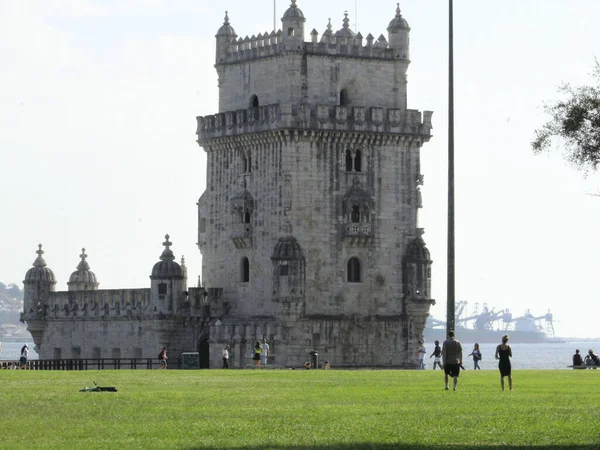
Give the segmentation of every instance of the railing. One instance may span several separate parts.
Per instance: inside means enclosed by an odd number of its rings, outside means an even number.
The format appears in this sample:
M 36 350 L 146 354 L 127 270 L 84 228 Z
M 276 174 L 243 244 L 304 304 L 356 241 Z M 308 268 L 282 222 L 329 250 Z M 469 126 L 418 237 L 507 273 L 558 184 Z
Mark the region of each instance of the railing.
M 156 369 L 160 368 L 160 360 L 157 358 L 87 358 L 85 359 L 73 359 L 29 360 L 24 368 L 28 370 L 107 370 L 130 369 Z M 168 367 L 174 369 L 181 369 L 182 365 L 181 357 L 168 360 Z M 0 361 L 0 369 L 9 368 L 8 363 L 12 363 L 10 367 L 13 368 L 18 365 L 18 361 Z M 16 367 L 20 370 L 24 367 Z

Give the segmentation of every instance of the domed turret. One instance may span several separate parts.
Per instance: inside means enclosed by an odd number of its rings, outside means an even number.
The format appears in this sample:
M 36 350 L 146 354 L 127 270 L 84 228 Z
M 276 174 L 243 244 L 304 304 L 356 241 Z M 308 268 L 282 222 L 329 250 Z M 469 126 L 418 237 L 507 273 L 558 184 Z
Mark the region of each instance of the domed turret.
M 343 27 L 334 34 L 338 38 L 353 38 L 356 34 L 350 29 L 349 24 L 348 14 L 346 11 L 344 14 L 343 25 Z
M 431 262 L 429 250 L 426 248 L 425 243 L 421 237 L 419 237 L 412 241 L 407 250 L 405 258 L 406 261 L 415 262 L 420 262 L 429 263 Z
M 289 8 L 285 12 L 281 20 L 282 21 L 283 41 L 285 48 L 292 50 L 301 50 L 304 40 L 304 23 L 306 20 L 303 13 L 296 5 L 296 0 L 292 0 Z
M 81 260 L 76 271 L 71 274 L 68 284 L 68 291 L 74 291 L 97 290 L 99 284 L 97 281 L 96 276 L 90 269 L 90 267 L 86 260 L 87 256 L 85 252 L 85 248 L 82 248 L 82 253 L 80 256 Z
M 223 25 L 218 29 L 216 36 L 216 62 L 222 61 L 225 57 L 229 50 L 229 47 L 232 41 L 234 41 L 237 35 L 234 29 L 229 22 L 228 12 L 226 11 Z
M 46 263 L 42 255 L 45 253 L 42 249 L 42 244 L 39 244 L 36 252 L 38 255 L 33 263 L 33 267 L 28 270 L 25 277 L 24 283 L 42 282 L 55 284 L 56 282 L 55 276 L 52 270 L 48 268 Z
M 279 238 L 271 257 L 272 260 L 299 260 L 303 259 L 302 251 L 300 246 L 296 239 L 292 236 L 285 236 Z
M 400 10 L 399 4 L 398 2 L 395 16 L 389 24 L 388 29 L 387 27 L 388 35 L 389 47 L 396 50 L 398 58 L 403 59 L 409 59 L 409 40 L 410 28 L 406 20 L 402 16 Z
M 418 235 L 408 246 L 404 257 L 403 266 L 403 273 L 404 293 L 414 298 L 421 299 L 430 299 L 431 289 L 431 265 L 430 252 L 426 247 L 424 241 L 421 236 L 424 230 L 422 229 L 417 229 Z
M 175 257 L 170 247 L 173 244 L 169 241 L 169 237 L 168 233 L 165 237 L 165 242 L 163 242 L 164 250 L 160 257 L 160 261 L 154 265 L 150 278 L 153 279 L 170 279 L 174 278 L 179 279 L 183 279 L 183 272 L 180 265 L 175 261 Z
M 172 244 L 169 240 L 169 235 L 167 234 L 163 243 L 165 248 L 160 257 L 161 261 L 155 264 L 150 277 L 151 281 L 151 302 L 154 306 L 154 312 L 161 314 L 175 314 L 178 310 L 180 305 L 186 294 L 187 287 L 187 282 L 184 277 L 184 271 L 180 265 L 175 261 L 175 257 L 170 247 Z
M 24 285 L 24 311 L 27 319 L 27 314 L 36 314 L 37 311 L 47 300 L 49 293 L 54 291 L 54 287 L 56 283 L 55 276 L 53 272 L 47 265 L 43 257 L 44 252 L 42 249 L 42 244 L 39 243 L 37 253 L 38 255 L 33 264 L 33 267 L 28 270 L 23 281 Z

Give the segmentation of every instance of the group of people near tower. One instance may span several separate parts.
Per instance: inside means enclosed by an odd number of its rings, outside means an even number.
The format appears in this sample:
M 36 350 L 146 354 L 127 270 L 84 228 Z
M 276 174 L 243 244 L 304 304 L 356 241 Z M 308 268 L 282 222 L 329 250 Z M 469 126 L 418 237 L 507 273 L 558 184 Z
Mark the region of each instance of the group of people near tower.
M 434 358 L 433 370 L 438 366 L 445 374 L 445 389 L 449 390 L 449 378 L 453 378 L 453 390 L 457 389 L 458 378 L 461 370 L 465 370 L 463 364 L 463 351 L 461 342 L 456 340 L 454 331 L 448 331 L 448 339 L 444 341 L 442 346 L 439 345 L 439 341 L 435 341 L 435 347 L 433 353 L 429 356 Z M 500 373 L 501 388 L 504 390 L 505 384 L 505 378 L 508 378 L 509 389 L 512 390 L 512 381 L 511 364 L 512 350 L 508 342 L 509 338 L 508 335 L 503 335 L 501 344 L 496 347 L 495 355 L 495 359 L 499 361 L 498 366 Z M 472 351 L 468 356 L 473 358 L 473 370 L 481 369 L 478 365 L 482 358 L 482 353 L 478 343 L 475 343 Z M 419 341 L 419 347 L 417 351 L 418 359 L 418 367 L 421 371 L 425 368 L 423 360 L 426 350 L 422 341 Z

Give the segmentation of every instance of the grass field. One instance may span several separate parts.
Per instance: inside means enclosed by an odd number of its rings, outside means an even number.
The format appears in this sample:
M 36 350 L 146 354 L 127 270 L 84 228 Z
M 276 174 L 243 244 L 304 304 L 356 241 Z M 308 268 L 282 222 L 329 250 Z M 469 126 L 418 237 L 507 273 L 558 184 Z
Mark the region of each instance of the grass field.
M 514 374 L 514 390 L 501 392 L 498 373 L 491 371 L 461 373 L 458 391 L 445 391 L 441 371 L 358 370 L 354 371 L 293 370 L 113 371 L 5 371 L 0 371 L 0 448 L 5 449 L 276 449 L 476 449 L 543 448 L 556 449 L 579 448 L 600 449 L 600 371 L 519 371 Z M 78 389 L 93 385 L 93 380 L 102 386 L 117 386 L 118 393 L 80 393 Z

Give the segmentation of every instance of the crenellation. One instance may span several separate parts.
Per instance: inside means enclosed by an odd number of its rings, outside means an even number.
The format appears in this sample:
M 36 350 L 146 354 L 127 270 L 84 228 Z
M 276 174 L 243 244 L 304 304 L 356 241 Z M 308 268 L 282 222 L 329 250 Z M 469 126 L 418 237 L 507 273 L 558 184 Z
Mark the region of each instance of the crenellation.
M 354 132 L 380 132 L 385 133 L 418 136 L 425 142 L 431 137 L 430 133 L 432 128 L 431 120 L 433 112 L 429 111 L 407 110 L 396 108 L 390 108 L 308 104 L 292 104 L 289 116 L 282 114 L 282 109 L 279 104 L 275 104 L 216 114 L 197 118 L 197 128 L 198 142 L 203 144 L 219 138 L 247 135 L 249 133 L 259 133 L 287 128 L 294 129 L 311 129 Z

